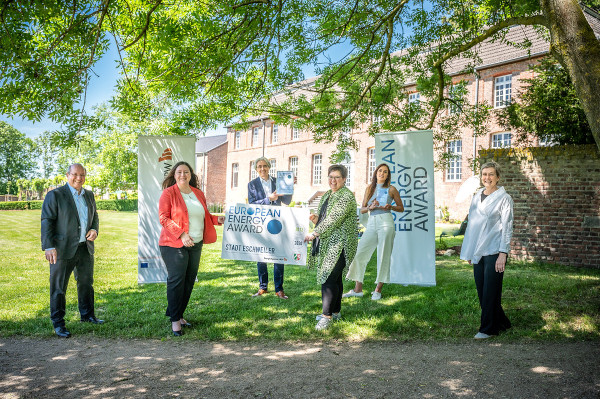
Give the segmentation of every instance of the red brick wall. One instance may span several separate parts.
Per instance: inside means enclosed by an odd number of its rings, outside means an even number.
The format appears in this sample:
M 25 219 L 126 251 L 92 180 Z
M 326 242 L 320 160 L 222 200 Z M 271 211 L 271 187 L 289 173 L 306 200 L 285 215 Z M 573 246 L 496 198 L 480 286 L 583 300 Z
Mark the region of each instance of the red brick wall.
M 494 160 L 502 166 L 501 183 L 514 200 L 514 219 L 513 238 L 511 244 L 511 256 L 522 259 L 530 259 L 567 265 L 600 268 L 600 153 L 595 145 L 561 146 L 541 148 L 531 148 L 492 150 L 480 150 L 479 154 L 483 161 Z
M 215 203 L 224 204 L 226 196 L 226 181 L 227 159 L 227 150 L 228 144 L 226 142 L 221 145 L 209 151 L 206 157 L 206 171 L 204 171 L 204 161 L 203 157 L 197 157 L 198 168 L 197 172 L 200 177 L 204 176 L 204 191 L 208 204 Z

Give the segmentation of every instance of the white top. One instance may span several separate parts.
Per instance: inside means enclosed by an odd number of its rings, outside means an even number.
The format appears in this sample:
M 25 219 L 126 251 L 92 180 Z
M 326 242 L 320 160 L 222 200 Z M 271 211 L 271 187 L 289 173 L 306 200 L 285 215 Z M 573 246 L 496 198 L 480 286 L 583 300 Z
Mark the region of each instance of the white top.
M 497 190 L 485 198 L 483 202 L 481 200 L 481 194 L 485 188 L 480 189 L 473 197 L 469 211 L 468 222 L 461 250 L 460 258 L 464 260 L 470 260 L 472 264 L 477 264 L 483 256 L 492 255 L 501 252 L 508 253 L 513 229 L 513 200 L 503 187 L 499 187 Z
M 270 198 L 268 197 L 272 194 L 271 189 L 271 179 L 272 178 L 268 177 L 268 180 L 263 180 L 260 176 L 259 178 L 266 196 L 266 198 Z
M 205 211 L 203 206 L 194 193 L 194 192 L 187 194 L 180 192 L 183 198 L 186 205 L 188 211 L 189 225 L 189 230 L 188 234 L 191 236 L 195 243 L 200 243 L 203 239 Z

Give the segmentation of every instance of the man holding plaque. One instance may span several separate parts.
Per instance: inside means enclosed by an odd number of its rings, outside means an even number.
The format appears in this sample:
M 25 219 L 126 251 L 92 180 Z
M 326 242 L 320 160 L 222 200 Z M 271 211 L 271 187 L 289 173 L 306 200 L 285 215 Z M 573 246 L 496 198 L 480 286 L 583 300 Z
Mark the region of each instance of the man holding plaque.
M 287 205 L 291 202 L 292 195 L 282 195 L 277 193 L 275 180 L 269 176 L 269 172 L 271 165 L 268 159 L 264 157 L 260 157 L 255 162 L 255 167 L 259 177 L 253 180 L 248 183 L 248 204 L 254 204 L 280 206 L 282 202 Z M 274 280 L 276 295 L 282 299 L 288 299 L 283 290 L 284 264 L 274 263 Z M 260 296 L 268 292 L 268 275 L 267 264 L 263 262 L 257 262 L 259 285 L 259 290 L 253 296 Z

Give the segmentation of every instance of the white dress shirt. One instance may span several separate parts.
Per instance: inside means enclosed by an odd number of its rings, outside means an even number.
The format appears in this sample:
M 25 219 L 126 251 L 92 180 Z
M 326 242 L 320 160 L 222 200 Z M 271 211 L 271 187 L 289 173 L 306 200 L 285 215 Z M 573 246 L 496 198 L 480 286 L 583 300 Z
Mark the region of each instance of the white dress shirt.
M 492 255 L 501 252 L 508 253 L 510 248 L 510 241 L 512 236 L 513 224 L 513 200 L 503 187 L 499 187 L 496 191 L 486 197 L 484 201 L 481 200 L 481 194 L 486 188 L 479 189 L 473 197 L 470 208 L 467 227 L 462 245 L 460 258 L 469 261 L 473 264 L 477 264 L 483 256 Z

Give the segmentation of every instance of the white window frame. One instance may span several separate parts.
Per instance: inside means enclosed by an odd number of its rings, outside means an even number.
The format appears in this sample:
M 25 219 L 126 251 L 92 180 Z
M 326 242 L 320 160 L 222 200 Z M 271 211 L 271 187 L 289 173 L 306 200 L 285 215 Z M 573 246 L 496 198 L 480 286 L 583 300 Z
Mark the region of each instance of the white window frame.
M 372 147 L 367 149 L 368 169 L 368 171 L 366 181 L 368 183 L 370 183 L 373 175 L 376 169 L 377 164 L 376 163 L 376 158 L 375 149 L 376 148 Z
M 451 102 L 448 108 L 449 115 L 450 114 L 456 114 L 461 112 L 461 111 L 460 107 L 453 102 Z M 456 91 L 459 87 L 459 83 L 452 85 L 449 88 L 448 92 L 448 96 L 451 100 L 456 98 L 455 93 Z
M 321 185 L 322 183 L 322 154 L 313 154 L 312 159 L 312 185 Z
M 279 128 L 278 124 L 273 124 L 272 127 L 272 143 L 277 143 L 278 141 L 278 132 Z
M 414 93 L 410 93 L 408 97 L 408 102 L 411 103 L 416 103 L 420 102 L 420 92 L 412 92 Z
M 497 149 L 500 148 L 509 148 L 511 147 L 512 137 L 512 133 L 510 132 L 500 132 L 502 133 L 497 133 L 492 135 L 491 140 L 491 148 Z
M 507 75 L 499 76 L 495 78 L 494 83 L 494 108 L 503 108 L 507 106 L 511 103 L 512 85 L 512 74 Z
M 298 169 L 298 157 L 296 156 L 291 156 L 289 159 L 289 170 L 293 172 L 295 178 L 296 177 L 297 179 Z
M 541 147 L 550 147 L 558 144 L 554 139 L 546 138 L 539 138 L 538 141 L 538 146 Z
M 252 146 L 255 146 L 254 147 L 258 146 L 259 136 L 259 127 L 253 127 Z
M 277 178 L 277 172 L 276 159 L 270 159 L 269 161 L 271 165 L 269 171 L 269 176 L 273 178 Z
M 232 175 L 231 186 L 232 188 L 236 188 L 238 187 L 239 169 L 239 164 L 237 163 L 233 163 L 232 166 Z
M 255 161 L 251 161 L 250 164 L 250 180 L 253 180 L 258 177 L 258 173 L 256 170 L 255 165 Z
M 351 189 L 352 189 L 354 180 L 354 155 L 351 151 L 347 156 L 345 160 L 340 164 L 343 165 L 347 168 L 347 175 L 345 183 L 345 186 Z
M 448 142 L 446 146 L 447 152 L 450 156 L 449 159 L 448 167 L 446 171 L 446 182 L 458 182 L 462 180 L 462 140 L 454 140 Z
M 298 140 L 300 137 L 300 131 L 298 127 L 294 126 L 292 128 L 292 140 Z
M 234 134 L 234 149 L 238 149 L 240 148 L 241 132 L 239 131 L 235 131 Z

